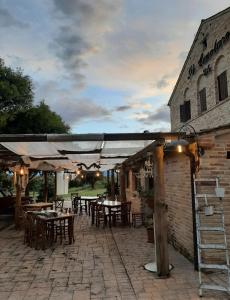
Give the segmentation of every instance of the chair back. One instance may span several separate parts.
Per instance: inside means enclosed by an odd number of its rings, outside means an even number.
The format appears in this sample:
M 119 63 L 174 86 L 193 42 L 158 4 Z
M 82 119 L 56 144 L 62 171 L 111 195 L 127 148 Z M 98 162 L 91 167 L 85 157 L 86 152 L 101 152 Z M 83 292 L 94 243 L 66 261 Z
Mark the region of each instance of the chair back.
M 76 192 L 72 193 L 71 194 L 71 201 L 75 200 L 73 199 L 80 196 L 79 195 L 77 192 Z
M 64 201 L 64 199 L 62 198 L 58 198 L 55 200 L 54 201 L 55 210 L 58 209 L 63 209 Z

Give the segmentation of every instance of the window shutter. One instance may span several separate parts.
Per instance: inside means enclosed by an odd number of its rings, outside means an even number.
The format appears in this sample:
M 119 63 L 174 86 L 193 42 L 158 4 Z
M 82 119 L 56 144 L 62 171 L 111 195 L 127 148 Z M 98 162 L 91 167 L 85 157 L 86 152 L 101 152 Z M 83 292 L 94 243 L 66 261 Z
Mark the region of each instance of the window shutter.
M 185 107 L 183 103 L 181 106 L 180 104 L 180 122 L 185 122 Z
M 206 95 L 206 88 L 203 88 L 203 89 L 199 91 L 199 95 L 200 107 L 200 111 L 201 113 L 207 110 Z
M 217 78 L 218 84 L 219 100 L 220 101 L 221 101 L 227 98 L 228 96 L 227 78 L 227 73 L 225 70 L 224 72 L 220 74 Z
M 186 101 L 184 102 L 185 110 L 185 121 L 187 121 L 191 119 L 191 114 L 190 101 Z

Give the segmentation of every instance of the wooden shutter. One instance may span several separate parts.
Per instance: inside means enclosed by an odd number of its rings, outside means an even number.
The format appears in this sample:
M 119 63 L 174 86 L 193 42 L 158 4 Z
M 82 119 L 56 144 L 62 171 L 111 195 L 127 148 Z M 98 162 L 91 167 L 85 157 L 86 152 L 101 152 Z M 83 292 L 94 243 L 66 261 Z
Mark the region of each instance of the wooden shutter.
M 181 106 L 180 104 L 180 122 L 185 122 L 185 107 L 183 103 Z
M 203 112 L 207 110 L 206 95 L 206 88 L 203 88 L 203 89 L 199 91 L 199 95 L 200 107 L 200 112 Z
M 190 101 L 186 101 L 184 102 L 185 110 L 185 121 L 187 121 L 191 119 L 191 114 Z
M 227 73 L 225 70 L 224 72 L 220 74 L 217 78 L 218 84 L 219 100 L 220 101 L 221 101 L 227 98 L 228 96 L 227 78 Z

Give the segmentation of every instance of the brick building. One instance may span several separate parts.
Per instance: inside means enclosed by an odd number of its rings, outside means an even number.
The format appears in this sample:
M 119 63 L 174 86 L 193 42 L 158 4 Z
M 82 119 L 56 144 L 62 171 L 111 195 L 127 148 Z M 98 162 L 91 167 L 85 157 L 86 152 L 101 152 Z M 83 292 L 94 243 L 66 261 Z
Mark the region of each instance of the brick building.
M 230 243 L 230 124 L 230 8 L 227 9 L 209 18 L 202 21 L 182 70 L 169 101 L 172 131 L 177 131 L 184 125 L 188 124 L 192 125 L 197 133 L 196 139 L 197 145 L 203 150 L 199 160 L 199 168 L 196 173 L 196 177 L 214 179 L 217 175 L 220 179 L 220 185 L 225 188 L 225 196 L 223 200 L 228 246 Z M 193 183 L 192 164 L 191 158 L 185 153 L 178 153 L 174 151 L 165 151 L 164 162 L 165 200 L 168 206 L 168 237 L 170 243 L 190 260 L 194 260 L 195 238 L 194 200 L 192 187 Z M 129 180 L 126 191 L 127 199 L 132 201 L 134 211 L 143 211 L 146 204 L 138 192 L 134 174 L 137 170 L 133 167 L 127 170 Z M 142 180 L 141 184 L 144 189 L 148 188 L 149 180 Z M 217 258 L 210 250 L 211 259 Z M 213 203 L 218 199 L 212 199 Z M 214 239 L 214 235 L 209 238 Z
M 170 108 L 171 118 L 171 127 L 172 131 L 177 131 L 183 124 L 190 124 L 198 131 L 209 128 L 215 127 L 229 123 L 230 109 L 230 18 L 230 7 L 213 16 L 201 21 L 201 23 L 178 79 L 168 104 Z

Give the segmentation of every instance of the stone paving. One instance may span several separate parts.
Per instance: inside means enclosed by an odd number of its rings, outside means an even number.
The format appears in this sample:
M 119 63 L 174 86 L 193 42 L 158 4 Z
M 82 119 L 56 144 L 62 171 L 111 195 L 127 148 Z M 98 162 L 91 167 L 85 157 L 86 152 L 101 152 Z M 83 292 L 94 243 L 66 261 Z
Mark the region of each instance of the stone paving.
M 146 243 L 146 233 L 145 228 L 119 228 L 107 229 L 91 227 L 87 216 L 77 216 L 75 227 L 75 245 L 64 245 L 56 244 L 54 248 L 45 250 L 35 250 L 23 245 L 23 232 L 15 231 L 13 227 L 9 227 L 0 232 L 0 300 L 91 300 L 101 299 L 116 300 L 131 300 L 135 299 L 148 300 L 200 299 L 197 295 L 197 273 L 193 271 L 193 265 L 170 247 L 170 261 L 174 266 L 170 277 L 166 279 L 158 279 L 155 274 L 144 270 L 143 265 L 154 260 L 153 251 L 153 244 Z M 204 299 L 230 299 L 225 293 L 206 293 Z

